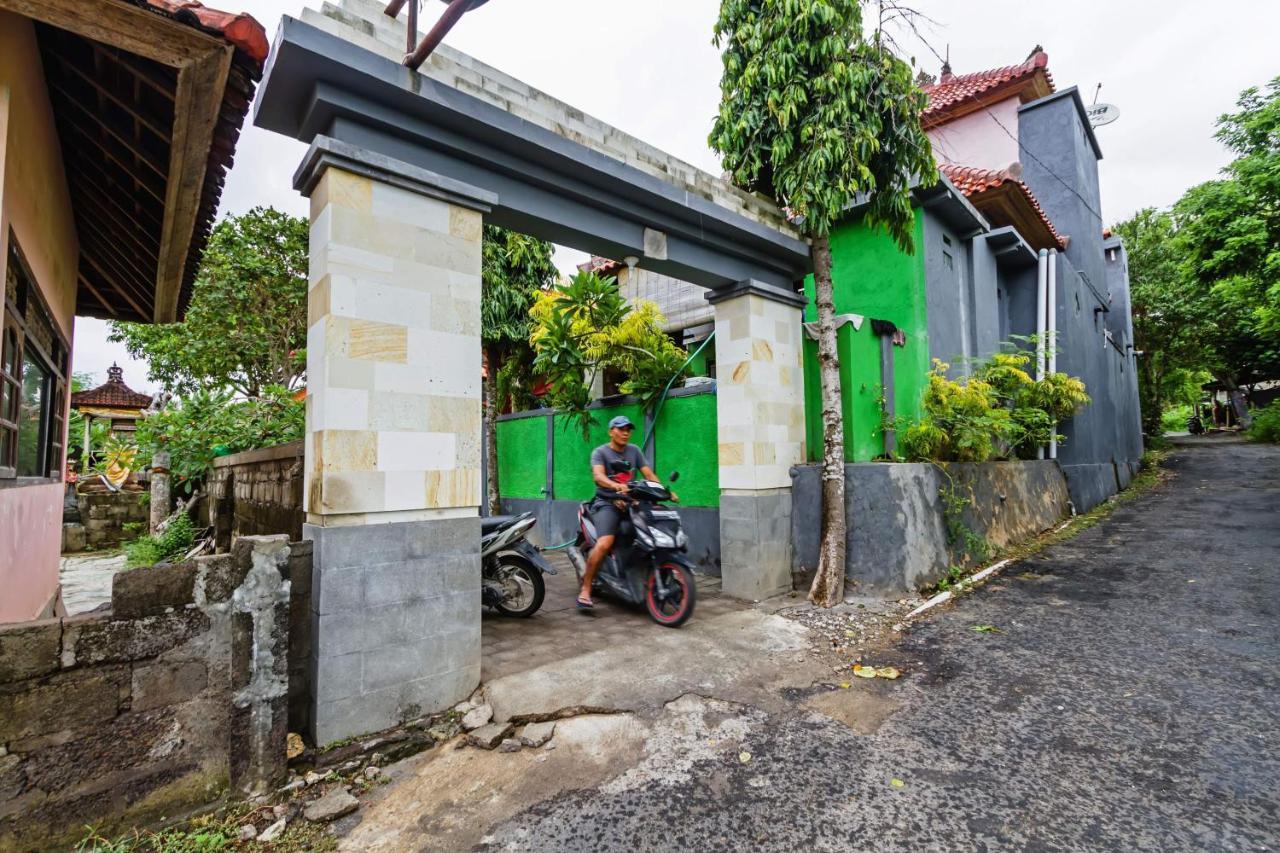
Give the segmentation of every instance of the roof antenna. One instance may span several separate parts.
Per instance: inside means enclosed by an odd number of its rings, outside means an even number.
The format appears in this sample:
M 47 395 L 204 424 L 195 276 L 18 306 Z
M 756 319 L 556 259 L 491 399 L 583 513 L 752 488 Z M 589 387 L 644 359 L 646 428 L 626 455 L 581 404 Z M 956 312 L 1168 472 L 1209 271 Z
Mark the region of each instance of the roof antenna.
M 953 76 L 951 66 L 949 60 L 949 42 L 946 46 L 946 55 L 941 70 L 941 80 L 945 82 L 949 78 Z
M 1094 104 L 1098 103 L 1098 98 L 1102 87 L 1102 83 L 1098 83 L 1095 92 L 1093 103 Z

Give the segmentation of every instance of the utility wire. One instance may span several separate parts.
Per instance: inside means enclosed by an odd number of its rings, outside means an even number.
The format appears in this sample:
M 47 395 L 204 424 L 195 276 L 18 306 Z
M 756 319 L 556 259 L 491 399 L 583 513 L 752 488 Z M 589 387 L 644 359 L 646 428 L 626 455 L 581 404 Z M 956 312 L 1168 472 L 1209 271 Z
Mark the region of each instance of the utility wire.
M 1102 214 L 1093 207 L 1091 203 L 1070 184 L 1061 177 L 1024 145 L 1019 138 L 1012 133 L 989 108 L 983 106 L 983 110 L 1018 147 L 1020 151 L 1025 152 L 1027 156 L 1077 198 L 1100 222 L 1104 221 Z M 908 19 L 908 25 L 916 37 L 935 57 L 939 62 L 946 63 L 947 61 Z

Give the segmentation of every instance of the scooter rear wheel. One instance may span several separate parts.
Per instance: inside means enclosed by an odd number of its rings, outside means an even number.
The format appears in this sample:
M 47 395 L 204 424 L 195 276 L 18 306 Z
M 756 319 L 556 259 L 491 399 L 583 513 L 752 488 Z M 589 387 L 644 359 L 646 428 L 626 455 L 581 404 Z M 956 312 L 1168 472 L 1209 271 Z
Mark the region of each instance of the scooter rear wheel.
M 496 609 L 505 616 L 524 618 L 531 616 L 539 610 L 545 597 L 545 584 L 540 571 L 526 561 L 503 555 L 499 557 L 498 575 L 514 593 L 508 600 L 496 605 Z
M 645 602 L 646 609 L 650 617 L 659 624 L 668 627 L 679 627 L 692 616 L 696 600 L 696 587 L 692 572 L 685 566 L 672 562 L 662 564 L 651 570 L 646 581 Z M 663 586 L 667 589 L 667 597 L 661 599 L 658 582 L 660 573 Z

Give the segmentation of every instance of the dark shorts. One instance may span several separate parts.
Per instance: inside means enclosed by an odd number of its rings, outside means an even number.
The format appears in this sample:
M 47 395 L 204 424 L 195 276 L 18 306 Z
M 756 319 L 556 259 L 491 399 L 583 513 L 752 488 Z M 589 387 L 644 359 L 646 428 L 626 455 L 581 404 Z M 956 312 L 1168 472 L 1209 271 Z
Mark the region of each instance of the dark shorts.
M 624 511 L 617 508 L 612 502 L 596 499 L 591 506 L 591 518 L 596 528 L 598 537 L 611 536 L 617 535 L 621 521 L 624 517 Z

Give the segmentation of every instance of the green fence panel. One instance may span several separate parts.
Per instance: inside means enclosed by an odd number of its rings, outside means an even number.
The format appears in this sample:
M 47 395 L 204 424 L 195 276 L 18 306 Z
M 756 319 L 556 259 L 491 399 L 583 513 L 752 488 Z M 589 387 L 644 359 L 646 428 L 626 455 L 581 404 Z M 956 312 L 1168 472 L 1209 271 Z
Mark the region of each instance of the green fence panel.
M 718 508 L 720 495 L 718 476 L 718 428 L 716 396 L 711 393 L 668 398 L 659 414 L 655 427 L 653 450 L 655 473 L 665 480 L 674 469 L 680 471 L 680 478 L 675 487 L 683 506 Z
M 590 455 L 594 448 L 609 441 L 607 422 L 615 416 L 626 415 L 637 425 L 631 440 L 638 445 L 644 440 L 644 418 L 642 409 L 637 403 L 590 410 L 593 420 L 585 440 L 577 422 L 564 415 L 556 414 L 553 442 L 554 460 L 554 495 L 557 500 L 589 500 L 595 492 L 590 465 Z
M 547 415 L 500 420 L 497 424 L 499 489 L 503 497 L 522 499 L 540 499 L 545 498 L 547 445 Z

